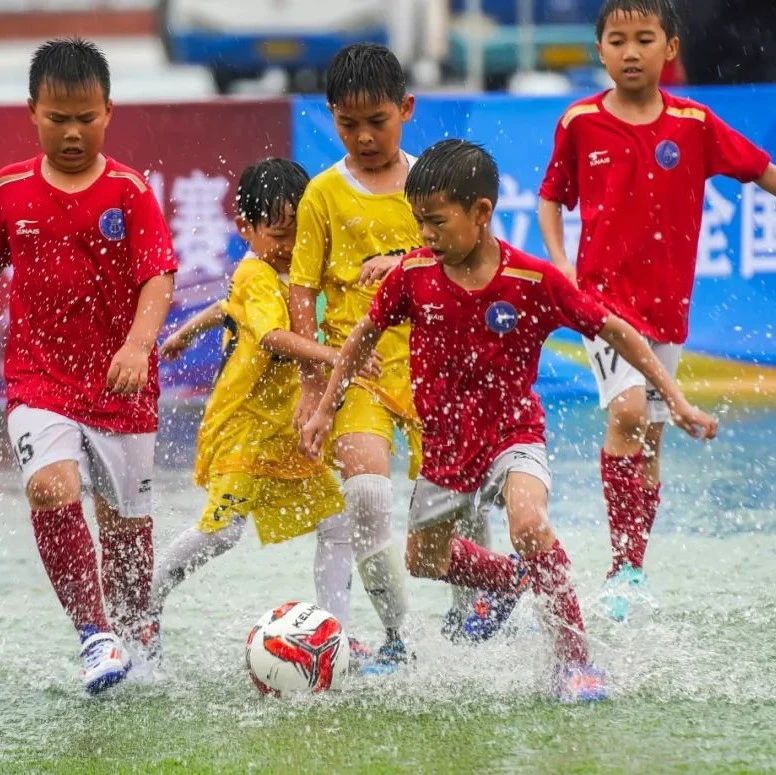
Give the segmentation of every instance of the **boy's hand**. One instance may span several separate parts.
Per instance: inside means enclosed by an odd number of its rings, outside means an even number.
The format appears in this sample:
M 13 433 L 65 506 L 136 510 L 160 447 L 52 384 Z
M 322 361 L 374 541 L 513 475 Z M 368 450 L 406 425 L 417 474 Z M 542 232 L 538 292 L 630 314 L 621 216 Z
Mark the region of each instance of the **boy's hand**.
M 301 397 L 295 409 L 292 420 L 292 426 L 297 433 L 301 433 L 302 429 L 316 410 L 326 388 L 326 380 L 316 380 L 312 381 L 302 381 L 301 390 Z
M 570 261 L 566 260 L 565 262 L 556 264 L 556 266 L 567 279 L 576 287 L 578 287 L 576 268 Z
M 319 458 L 321 450 L 332 429 L 333 423 L 333 416 L 329 413 L 316 410 L 310 418 L 305 424 L 300 433 L 300 449 L 304 454 L 313 459 Z
M 368 259 L 363 263 L 361 273 L 357 285 L 362 286 L 368 286 L 379 281 L 392 269 L 401 262 L 402 256 L 392 256 L 378 255 Z
M 125 342 L 123 346 L 117 351 L 113 358 L 108 371 L 106 381 L 107 387 L 111 392 L 128 394 L 138 392 L 145 387 L 148 377 L 148 366 L 149 354 L 146 349 L 132 342 Z
M 716 437 L 718 429 L 718 419 L 689 404 L 685 399 L 681 401 L 670 405 L 673 422 L 677 426 L 693 437 L 706 440 L 710 440 Z
M 178 359 L 191 344 L 190 338 L 184 335 L 180 331 L 176 331 L 166 338 L 162 344 L 159 351 L 160 355 L 163 359 L 172 361 Z
M 364 379 L 373 380 L 377 380 L 381 376 L 382 370 L 382 357 L 376 350 L 372 350 L 368 360 L 361 368 L 358 373 L 358 376 Z

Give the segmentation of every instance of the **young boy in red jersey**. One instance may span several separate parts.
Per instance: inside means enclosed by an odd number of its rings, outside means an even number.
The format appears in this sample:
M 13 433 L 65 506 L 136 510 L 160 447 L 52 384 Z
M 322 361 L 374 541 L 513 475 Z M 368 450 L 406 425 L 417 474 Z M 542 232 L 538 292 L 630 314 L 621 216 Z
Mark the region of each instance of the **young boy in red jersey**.
M 156 337 L 170 306 L 176 262 L 169 234 L 156 199 L 140 174 L 101 153 L 112 112 L 109 69 L 103 54 L 90 42 L 74 39 L 48 41 L 34 53 L 29 73 L 29 110 L 43 150 L 40 156 L 0 169 L 0 268 L 12 265 L 9 336 L 4 362 L 8 390 L 8 429 L 31 507 L 32 524 L 41 559 L 61 603 L 81 637 L 82 678 L 87 692 L 95 693 L 123 679 L 131 664 L 123 638 L 142 647 L 153 564 L 151 490 L 158 396 Z M 81 506 L 81 486 L 91 486 L 103 555 L 100 567 Z
M 544 412 L 533 390 L 542 343 L 553 330 L 564 325 L 591 337 L 599 334 L 623 357 L 638 365 L 668 400 L 675 421 L 688 432 L 710 438 L 716 434 L 716 420 L 689 405 L 680 390 L 633 327 L 576 289 L 550 264 L 522 253 L 492 236 L 490 224 L 498 193 L 498 172 L 494 160 L 480 147 L 461 140 L 446 140 L 423 153 L 409 174 L 405 190 L 427 247 L 408 255 L 384 280 L 368 313 L 348 339 L 318 409 L 304 429 L 302 441 L 310 454 L 317 454 L 331 427 L 335 408 L 349 380 L 367 356 L 382 329 L 410 319 L 410 364 L 414 398 L 423 429 L 423 462 L 411 503 L 408 522 L 407 565 L 413 575 L 481 588 L 514 599 L 527 581 L 542 600 L 546 622 L 554 634 L 557 665 L 553 689 L 562 700 L 598 700 L 607 695 L 602 673 L 590 664 L 582 617 L 569 574 L 570 563 L 548 520 L 550 477 L 544 439 Z M 512 542 L 520 557 L 498 555 L 453 534 L 460 514 L 472 511 L 478 489 L 481 510 L 495 503 L 506 504 Z
M 678 52 L 678 18 L 671 0 L 606 0 L 601 10 L 596 31 L 600 57 L 615 85 L 613 89 L 573 104 L 558 123 L 554 151 L 540 192 L 539 221 L 550 258 L 565 275 L 609 309 L 625 319 L 650 341 L 653 352 L 674 376 L 687 330 L 706 179 L 721 173 L 745 182 L 754 181 L 768 192 L 776 193 L 776 170 L 767 155 L 715 116 L 706 106 L 660 91 L 658 84 L 665 63 L 675 60 Z M 654 387 L 600 339 L 584 342 L 599 389 L 601 407 L 608 410 L 608 425 L 601 457 L 601 472 L 614 559 L 600 600 L 611 619 L 626 620 L 633 602 L 650 603 L 642 568 L 647 544 L 660 499 L 660 447 L 664 424 L 670 417 L 669 409 Z M 571 209 L 579 202 L 583 229 L 575 268 L 565 255 L 561 206 Z

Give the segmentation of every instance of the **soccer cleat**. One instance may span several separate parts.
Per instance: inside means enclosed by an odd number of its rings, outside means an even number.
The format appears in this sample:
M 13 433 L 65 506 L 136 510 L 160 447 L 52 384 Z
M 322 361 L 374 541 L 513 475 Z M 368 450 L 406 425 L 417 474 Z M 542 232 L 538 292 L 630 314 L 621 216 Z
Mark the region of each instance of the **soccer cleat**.
M 516 593 L 502 593 L 483 591 L 473 603 L 473 610 L 462 623 L 461 630 L 461 635 L 463 639 L 476 643 L 488 640 L 498 633 L 511 615 L 518 600 L 528 587 L 529 583 L 527 568 L 516 553 L 509 556 L 513 559 L 516 584 Z
M 374 652 L 369 647 L 362 643 L 353 636 L 348 637 L 350 657 L 349 668 L 349 673 L 360 673 L 367 664 L 374 660 Z
M 646 577 L 642 568 L 635 568 L 626 562 L 615 574 L 606 580 L 599 600 L 601 608 L 605 616 L 616 622 L 627 622 L 635 606 L 652 611 L 656 606 L 648 588 Z
M 111 632 L 99 632 L 94 626 L 87 626 L 81 630 L 82 646 L 80 654 L 82 663 L 81 676 L 86 691 L 90 694 L 96 694 L 123 680 L 126 676 L 131 666 L 131 660 L 119 637 Z
M 608 698 L 608 693 L 604 671 L 590 664 L 569 664 L 558 667 L 553 680 L 553 693 L 558 700 L 563 703 L 597 702 Z
M 397 633 L 389 632 L 386 641 L 378 650 L 373 660 L 363 665 L 361 675 L 386 675 L 395 672 L 399 667 L 416 659 L 414 653 L 408 650 L 405 643 Z

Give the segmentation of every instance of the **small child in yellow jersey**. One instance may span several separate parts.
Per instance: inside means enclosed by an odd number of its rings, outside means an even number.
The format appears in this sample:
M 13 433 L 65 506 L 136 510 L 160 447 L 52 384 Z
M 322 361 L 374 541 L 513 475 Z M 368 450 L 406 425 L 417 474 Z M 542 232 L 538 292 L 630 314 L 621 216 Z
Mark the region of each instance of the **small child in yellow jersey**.
M 197 568 L 236 545 L 242 535 L 248 515 L 252 515 L 262 544 L 278 543 L 318 529 L 315 577 L 319 605 L 335 615 L 347 631 L 352 557 L 349 528 L 339 483 L 332 471 L 321 463 L 311 462 L 298 451 L 298 436 L 292 425 L 292 414 L 300 396 L 298 363 L 333 363 L 337 350 L 290 332 L 287 278 L 296 232 L 296 208 L 309 179 L 302 167 L 287 159 L 269 158 L 244 170 L 237 191 L 237 227 L 251 249 L 235 270 L 226 300 L 218 301 L 189 320 L 165 341 L 160 352 L 169 359 L 179 356 L 198 334 L 223 323 L 224 329 L 222 362 L 198 434 L 194 481 L 208 490 L 208 501 L 196 526 L 183 531 L 172 543 L 156 566 L 151 597 L 159 613 L 169 592 Z M 156 638 L 157 654 L 162 643 Z
M 322 325 L 326 343 L 340 348 L 358 321 L 367 313 L 380 281 L 400 260 L 403 254 L 423 245 L 418 228 L 404 193 L 404 185 L 414 158 L 400 149 L 402 127 L 413 115 L 414 97 L 406 92 L 404 72 L 394 54 L 382 45 L 356 44 L 342 49 L 334 58 L 327 71 L 327 100 L 338 135 L 347 153 L 343 159 L 311 180 L 298 208 L 298 238 L 294 248 L 290 277 L 290 301 L 293 330 L 312 340 L 317 335 L 316 298 L 321 291 L 327 300 Z M 387 638 L 377 657 L 387 665 L 406 661 L 409 655 L 400 634 L 407 608 L 402 564 L 391 531 L 392 484 L 389 477 L 394 430 L 404 431 L 410 448 L 410 476 L 414 479 L 420 464 L 420 430 L 412 399 L 409 371 L 408 324 L 387 328 L 375 348 L 381 357 L 382 375 L 375 381 L 356 380 L 345 393 L 333 428 L 334 457 L 343 477 L 346 507 L 353 529 L 353 553 L 367 593 L 386 630 Z M 326 368 L 311 364 L 302 367 L 302 397 L 293 422 L 299 429 L 315 409 L 328 381 Z M 487 542 L 487 527 L 477 514 L 476 523 L 459 527 L 472 540 Z M 450 619 L 462 620 L 471 605 L 471 593 L 462 589 Z

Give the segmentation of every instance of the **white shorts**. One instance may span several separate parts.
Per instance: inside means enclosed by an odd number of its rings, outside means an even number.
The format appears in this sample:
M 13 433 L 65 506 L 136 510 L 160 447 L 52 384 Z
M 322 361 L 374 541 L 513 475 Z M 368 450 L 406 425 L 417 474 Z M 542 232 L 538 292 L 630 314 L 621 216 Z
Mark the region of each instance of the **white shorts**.
M 25 490 L 33 475 L 48 465 L 67 460 L 76 461 L 84 488 L 93 490 L 123 517 L 142 517 L 151 513 L 151 494 L 155 433 L 130 434 L 109 432 L 93 428 L 51 411 L 21 405 L 12 410 L 8 417 L 8 431 L 14 453 L 21 470 Z
M 549 494 L 551 486 L 551 478 L 545 445 L 536 443 L 514 445 L 503 452 L 493 461 L 479 490 L 471 493 L 461 493 L 433 483 L 421 476 L 417 478 L 411 500 L 407 531 L 414 532 L 428 528 L 440 523 L 472 516 L 476 510 L 482 518 L 486 518 L 494 505 L 501 507 L 504 505 L 503 490 L 509 473 L 518 472 L 536 477 L 544 484 Z M 479 500 L 474 504 L 479 493 Z
M 631 387 L 642 387 L 646 389 L 647 405 L 647 417 L 649 424 L 669 421 L 671 416 L 667 405 L 658 391 L 646 379 L 643 374 L 617 354 L 611 346 L 599 337 L 592 341 L 583 337 L 583 342 L 586 349 L 593 373 L 597 383 L 601 409 L 608 409 L 612 401 Z M 678 344 L 662 344 L 647 340 L 653 352 L 672 377 L 675 377 L 683 348 Z

